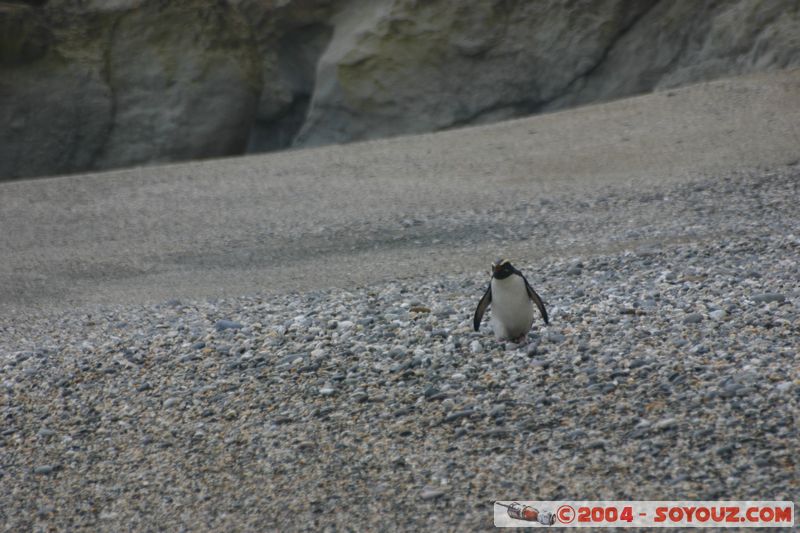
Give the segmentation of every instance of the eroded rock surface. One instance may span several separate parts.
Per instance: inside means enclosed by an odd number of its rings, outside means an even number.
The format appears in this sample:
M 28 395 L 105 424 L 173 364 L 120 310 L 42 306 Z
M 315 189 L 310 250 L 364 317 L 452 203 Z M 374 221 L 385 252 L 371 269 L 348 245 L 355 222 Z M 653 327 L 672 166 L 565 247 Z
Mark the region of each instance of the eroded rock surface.
M 135 0 L 98 1 L 52 0 L 32 2 L 0 1 L 0 179 L 53 174 L 345 142 L 432 131 L 491 122 L 723 77 L 800 66 L 800 7 L 792 0 L 733 0 L 699 3 L 688 0 L 615 0 L 559 2 L 496 0 L 439 1 L 385 0 L 231 0 L 222 2 Z

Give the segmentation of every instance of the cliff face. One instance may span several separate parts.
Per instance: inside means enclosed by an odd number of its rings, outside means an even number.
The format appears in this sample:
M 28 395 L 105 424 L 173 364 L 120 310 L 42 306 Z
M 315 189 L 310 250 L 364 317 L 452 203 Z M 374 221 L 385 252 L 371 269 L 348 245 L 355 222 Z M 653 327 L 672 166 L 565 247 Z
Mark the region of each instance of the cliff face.
M 689 0 L 462 0 L 217 0 L 63 0 L 12 2 L 0 0 L 0 179 L 61 173 L 324 144 L 438 130 L 505 119 L 725 76 L 800 65 L 800 4 L 793 0 L 720 0 L 700 3 Z
M 113 2 L 53 1 L 37 6 L 0 2 L 0 51 L 0 177 L 30 176 L 115 167 L 133 164 L 235 154 L 244 151 L 257 108 L 261 83 L 259 58 L 254 48 L 248 24 L 237 9 L 222 2 L 189 1 L 171 2 L 121 1 Z M 23 31 L 5 31 L 22 26 Z

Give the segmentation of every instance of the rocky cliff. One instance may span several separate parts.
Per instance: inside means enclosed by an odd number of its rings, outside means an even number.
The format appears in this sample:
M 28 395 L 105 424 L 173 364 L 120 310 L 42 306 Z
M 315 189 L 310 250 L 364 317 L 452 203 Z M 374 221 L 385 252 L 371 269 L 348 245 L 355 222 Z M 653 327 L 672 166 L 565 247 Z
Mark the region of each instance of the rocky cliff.
M 237 8 L 223 2 L 187 1 L 52 1 L 36 5 L 0 2 L 0 61 L 0 177 L 29 176 L 106 168 L 143 163 L 227 155 L 244 152 L 257 109 L 261 86 L 260 65 L 248 23 Z
M 40 0 L 27 2 L 0 1 L 0 179 L 64 173 L 164 161 L 220 156 L 431 131 L 500 120 L 720 77 L 800 65 L 800 4 L 794 0 L 661 0 L 425 0 Z

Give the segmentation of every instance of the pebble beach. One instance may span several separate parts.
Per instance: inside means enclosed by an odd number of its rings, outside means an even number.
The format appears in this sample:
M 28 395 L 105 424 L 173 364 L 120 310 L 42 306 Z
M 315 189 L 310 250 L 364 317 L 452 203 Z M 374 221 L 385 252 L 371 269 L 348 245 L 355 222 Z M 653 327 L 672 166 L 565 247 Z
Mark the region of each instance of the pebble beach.
M 564 198 L 555 201 L 566 217 L 585 209 L 608 226 L 579 227 L 583 245 L 564 255 L 537 255 L 532 241 L 527 255 L 511 257 L 545 301 L 552 322 L 546 327 L 538 316 L 525 344 L 495 341 L 487 320 L 479 332 L 472 331 L 471 316 L 489 278 L 488 271 L 442 270 L 370 285 L 276 294 L 254 292 L 216 300 L 169 299 L 152 305 L 90 305 L 64 310 L 22 310 L 0 316 L 0 523 L 5 531 L 484 530 L 492 526 L 492 502 L 511 499 L 749 499 L 796 500 L 800 483 L 797 460 L 800 401 L 800 170 L 796 165 L 721 177 L 715 176 L 602 199 Z M 522 220 L 507 223 L 509 241 L 532 229 Z M 554 236 L 568 239 L 570 224 Z

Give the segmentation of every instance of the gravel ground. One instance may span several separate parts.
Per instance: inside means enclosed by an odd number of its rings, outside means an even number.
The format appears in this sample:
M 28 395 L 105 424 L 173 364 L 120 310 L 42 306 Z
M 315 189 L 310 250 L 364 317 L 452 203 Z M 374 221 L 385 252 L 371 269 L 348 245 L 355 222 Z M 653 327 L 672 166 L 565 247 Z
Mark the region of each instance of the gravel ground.
M 800 283 L 800 172 L 795 168 L 673 185 L 632 196 L 558 200 L 565 223 L 559 238 L 574 230 L 585 232 L 568 254 L 542 256 L 534 251 L 540 236 L 515 244 L 513 259 L 547 303 L 552 325 L 536 323 L 525 346 L 496 342 L 487 323 L 479 334 L 470 330 L 471 315 L 488 279 L 488 272 L 427 272 L 415 278 L 358 287 L 272 295 L 255 294 L 215 301 L 173 300 L 150 306 L 84 307 L 61 312 L 20 312 L 0 318 L 0 521 L 6 530 L 167 531 L 237 530 L 473 530 L 490 528 L 494 499 L 796 499 L 800 487 L 797 460 L 800 401 Z M 581 202 L 591 202 L 592 216 L 580 219 Z M 604 245 L 594 251 L 586 237 Z
M 585 246 L 588 253 L 602 253 L 606 243 L 628 245 L 634 240 L 668 241 L 718 231 L 708 220 L 747 215 L 743 201 L 717 202 L 715 195 L 731 196 L 728 186 L 746 198 L 752 194 L 733 181 L 722 187 L 670 189 L 667 185 L 693 181 L 695 176 L 730 176 L 733 170 L 796 164 L 800 156 L 800 68 L 712 82 L 490 125 L 338 146 L 63 177 L 0 182 L 0 316 L 14 307 L 72 308 L 92 304 L 153 304 L 170 299 L 232 298 L 258 290 L 269 292 L 372 285 L 430 271 L 443 256 L 448 273 L 481 271 L 499 252 L 524 261 L 582 255 L 576 246 Z M 774 212 L 748 221 L 750 225 L 773 224 Z

